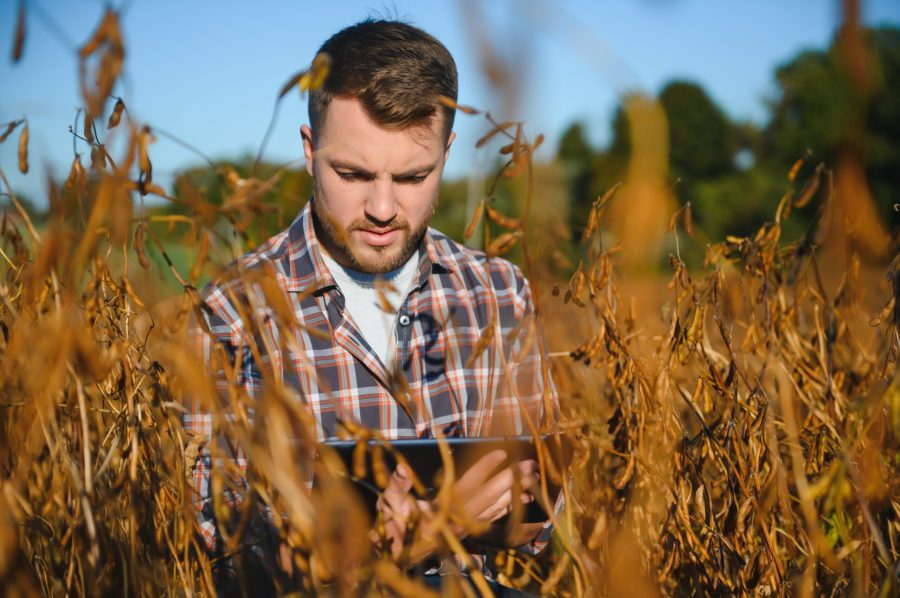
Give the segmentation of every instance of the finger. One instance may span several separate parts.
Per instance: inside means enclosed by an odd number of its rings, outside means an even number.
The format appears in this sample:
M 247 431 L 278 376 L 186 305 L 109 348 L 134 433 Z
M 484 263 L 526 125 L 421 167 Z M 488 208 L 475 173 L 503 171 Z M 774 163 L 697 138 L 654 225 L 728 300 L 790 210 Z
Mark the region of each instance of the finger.
M 514 488 L 508 488 L 501 493 L 494 502 L 485 507 L 476 518 L 483 521 L 494 521 L 512 512 L 513 506 L 512 499 Z M 528 504 L 536 500 L 531 492 L 524 492 L 520 491 L 516 493 L 521 504 Z M 532 486 L 535 482 L 533 475 L 523 479 L 522 487 Z
M 506 490 L 498 500 L 487 508 L 478 518 L 479 520 L 484 521 L 494 522 L 509 514 L 511 511 L 511 498 L 512 494 L 511 490 Z
M 531 466 L 526 465 L 518 466 L 517 464 L 516 469 L 511 468 L 507 468 L 503 470 L 482 486 L 480 493 L 484 500 L 482 504 L 485 506 L 490 503 L 496 501 L 503 493 L 517 485 L 521 489 L 528 489 L 534 487 L 539 479 L 539 473 L 535 472 L 529 473 L 522 473 L 522 469 L 526 471 L 531 470 Z
M 478 505 L 474 512 L 481 513 L 475 518 L 485 521 L 493 521 L 511 512 L 512 508 L 512 496 L 518 496 L 520 501 L 526 504 L 533 501 L 534 497 L 532 493 L 527 491 L 522 491 L 525 488 L 533 487 L 536 482 L 534 476 L 525 476 L 518 485 L 511 485 L 502 488 L 493 500 L 487 503 L 483 502 Z
M 488 453 L 482 457 L 465 472 L 459 479 L 457 484 L 464 487 L 476 488 L 481 484 L 506 460 L 507 456 L 506 452 L 501 449 L 497 449 Z
M 535 460 L 524 460 L 516 464 L 516 468 L 520 473 L 522 475 L 527 475 L 537 473 L 539 472 L 539 463 Z

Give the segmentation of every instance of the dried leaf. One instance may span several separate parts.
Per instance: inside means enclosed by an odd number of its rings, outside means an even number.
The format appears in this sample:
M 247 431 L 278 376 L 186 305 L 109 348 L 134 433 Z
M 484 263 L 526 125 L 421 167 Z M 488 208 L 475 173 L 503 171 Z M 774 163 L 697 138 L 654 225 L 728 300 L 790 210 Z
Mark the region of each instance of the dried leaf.
M 233 168 L 225 166 L 224 171 L 224 178 L 225 182 L 232 191 L 236 191 L 240 187 L 243 185 L 244 181 L 237 173 Z
M 700 519 L 705 522 L 707 519 L 707 513 L 705 491 L 705 485 L 699 485 L 694 495 L 694 504 Z
M 140 173 L 138 181 L 139 185 L 139 190 L 142 195 L 146 195 L 148 191 L 148 187 L 152 181 L 152 164 L 149 158 L 149 154 L 148 150 L 149 144 L 154 142 L 155 138 L 151 135 L 150 128 L 145 125 L 141 130 L 137 140 L 138 147 L 139 165 Z
M 325 81 L 330 73 L 332 62 L 331 56 L 323 52 L 321 52 L 314 57 L 310 70 L 302 74 L 299 79 L 298 84 L 301 93 L 317 90 L 323 86 Z
M 146 270 L 150 270 L 150 263 L 146 254 L 144 234 L 144 229 L 145 223 L 139 222 L 135 230 L 135 234 L 133 243 L 133 247 L 137 255 L 140 265 Z
M 482 354 L 490 345 L 494 338 L 496 323 L 493 317 L 488 326 L 484 328 L 466 364 L 466 369 L 473 367 L 475 363 Z
M 86 114 L 83 124 L 83 135 L 86 140 L 88 144 L 94 144 L 95 138 L 93 131 L 93 118 L 90 114 Z
M 607 530 L 607 516 L 605 511 L 601 511 L 595 520 L 593 529 L 587 542 L 589 549 L 594 550 L 598 549 L 601 545 L 602 540 L 605 538 Z
M 594 206 L 597 211 L 602 210 L 615 194 L 622 185 L 623 183 L 619 182 L 615 184 L 594 202 Z
M 23 0 L 20 0 L 17 13 L 16 27 L 14 37 L 14 43 L 12 53 L 12 59 L 13 63 L 17 63 L 21 59 L 23 51 L 26 31 L 25 26 L 25 4 Z
M 788 174 L 788 181 L 793 182 L 796 178 L 796 177 L 804 163 L 804 159 L 800 158 L 793 164 Z
M 471 115 L 476 115 L 481 113 L 478 110 L 469 106 L 461 105 L 452 99 L 446 96 L 439 96 L 438 101 L 443 105 L 451 109 L 458 110 L 464 113 Z
M 83 166 L 81 165 L 80 158 L 80 154 L 77 154 L 72 163 L 69 174 L 64 184 L 64 189 L 68 191 L 72 190 L 76 184 L 79 184 L 83 182 L 84 172 Z
M 464 238 L 468 239 L 471 238 L 482 218 L 485 206 L 485 200 L 481 199 L 478 203 L 468 223 L 464 232 Z
M 148 147 L 154 140 L 151 134 L 149 127 L 145 125 L 140 132 L 138 139 L 139 167 L 142 172 L 149 172 L 153 169 L 149 158 Z
M 201 450 L 208 440 L 208 437 L 203 435 L 195 435 L 190 440 L 184 451 L 184 458 L 185 472 L 189 480 L 193 480 L 193 472 L 196 466 L 197 459 Z
M 125 108 L 125 104 L 121 98 L 117 98 L 113 111 L 110 116 L 108 120 L 108 129 L 111 129 L 117 126 L 120 122 L 122 114 Z
M 296 325 L 296 319 L 291 303 L 284 290 L 279 284 L 274 268 L 268 262 L 265 267 L 251 269 L 243 274 L 243 279 L 247 282 L 252 284 L 262 291 L 261 303 L 272 310 L 280 323 L 290 326 Z M 205 260 L 205 255 L 208 248 L 208 235 L 204 234 L 201 240 L 201 245 L 198 256 Z M 207 248 L 202 247 L 205 243 Z
M 583 244 L 587 242 L 599 228 L 599 220 L 598 211 L 593 207 L 589 210 L 588 222 L 586 227 L 582 234 L 581 243 Z
M 506 216 L 497 210 L 489 206 L 486 209 L 489 219 L 498 224 L 499 226 L 510 229 L 517 229 L 521 228 L 521 221 L 518 219 Z
M 10 135 L 14 130 L 22 121 L 12 121 L 7 124 L 6 130 L 0 135 L 0 143 L 3 143 Z
M 189 279 L 193 282 L 197 280 L 200 276 L 203 268 L 206 262 L 210 245 L 208 236 L 205 232 L 200 235 L 199 245 L 194 262 L 189 272 Z
M 569 290 L 566 295 L 564 302 L 567 302 L 571 299 L 574 303 L 580 307 L 585 307 L 582 297 L 584 286 L 587 280 L 584 270 L 584 266 L 583 262 L 580 262 L 578 268 L 570 279 L 569 284 Z
M 98 145 L 94 146 L 91 146 L 91 170 L 102 170 L 106 168 L 106 153 L 103 145 Z
M 28 160 L 28 151 L 29 129 L 27 122 L 26 122 L 20 134 L 18 149 L 18 165 L 19 169 L 22 174 L 27 174 L 29 169 Z
M 798 197 L 793 200 L 793 206 L 796 208 L 803 208 L 808 204 L 815 195 L 819 188 L 822 173 L 824 170 L 824 165 L 819 163 L 813 175 L 807 180 L 799 193 Z
M 384 449 L 380 443 L 375 443 L 372 451 L 371 460 L 373 475 L 376 485 L 379 489 L 383 489 L 388 485 L 389 476 L 384 458 Z
M 376 276 L 374 285 L 379 301 L 379 308 L 386 313 L 391 314 L 396 312 L 397 308 L 391 304 L 390 300 L 387 297 L 387 293 L 399 294 L 397 288 L 391 283 L 380 276 Z
M 514 121 L 506 121 L 497 125 L 493 128 L 476 142 L 476 148 L 480 148 L 482 147 L 495 136 L 499 133 L 504 132 L 508 129 L 516 124 Z
M 86 58 L 95 52 L 103 41 L 107 39 L 112 25 L 112 21 L 115 17 L 112 9 L 107 8 L 101 21 L 94 33 L 80 50 L 79 54 L 81 58 Z
M 490 256 L 497 256 L 502 255 L 511 249 L 518 241 L 522 235 L 522 231 L 511 231 L 502 234 L 492 241 L 488 248 L 486 253 Z
M 667 227 L 667 232 L 672 232 L 675 228 L 679 217 L 681 213 L 680 210 L 673 213 L 670 218 Z
M 161 186 L 155 183 L 143 185 L 144 193 L 146 195 L 154 195 L 172 200 L 174 201 L 172 197 L 169 196 L 165 189 Z M 142 186 L 138 184 L 135 187 L 139 189 Z
M 896 301 L 895 297 L 892 297 L 878 315 L 869 321 L 869 325 L 875 327 L 880 326 L 888 317 L 892 315 L 895 310 Z
M 364 439 L 359 439 L 356 443 L 353 451 L 352 460 L 352 475 L 358 479 L 364 479 L 366 476 L 366 465 L 367 443 Z
M 618 490 L 622 490 L 627 486 L 634 476 L 636 465 L 636 459 L 633 453 L 628 456 L 628 458 L 624 469 L 619 474 L 614 481 L 613 485 Z
M 400 368 L 392 368 L 389 373 L 389 387 L 393 398 L 401 407 L 410 418 L 415 421 L 417 409 L 413 399 L 411 389 L 408 380 Z

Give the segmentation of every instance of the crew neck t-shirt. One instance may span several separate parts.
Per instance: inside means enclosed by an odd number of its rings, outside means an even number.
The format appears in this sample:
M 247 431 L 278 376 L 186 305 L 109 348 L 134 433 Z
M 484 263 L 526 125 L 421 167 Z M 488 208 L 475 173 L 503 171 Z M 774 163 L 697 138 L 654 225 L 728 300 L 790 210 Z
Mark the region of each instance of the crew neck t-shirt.
M 324 249 L 321 254 L 326 265 L 345 299 L 345 307 L 365 339 L 386 367 L 392 367 L 393 332 L 397 313 L 408 293 L 415 274 L 418 261 L 418 250 L 403 265 L 392 271 L 380 274 L 363 273 L 340 265 Z M 384 296 L 391 308 L 388 312 L 383 309 L 376 283 L 378 277 L 389 284 L 382 287 Z

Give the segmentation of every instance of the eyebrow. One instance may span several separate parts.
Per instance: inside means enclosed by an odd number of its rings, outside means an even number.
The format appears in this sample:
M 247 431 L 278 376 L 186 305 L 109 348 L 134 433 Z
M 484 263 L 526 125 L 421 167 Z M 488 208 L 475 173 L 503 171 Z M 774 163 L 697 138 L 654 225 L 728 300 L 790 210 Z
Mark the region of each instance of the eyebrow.
M 374 177 L 374 173 L 358 165 L 352 163 L 339 160 L 328 160 L 328 164 L 334 169 L 339 169 L 352 171 L 368 177 Z M 429 174 L 437 168 L 437 164 L 427 164 L 422 166 L 413 168 L 400 173 L 391 174 L 393 178 L 405 178 Z

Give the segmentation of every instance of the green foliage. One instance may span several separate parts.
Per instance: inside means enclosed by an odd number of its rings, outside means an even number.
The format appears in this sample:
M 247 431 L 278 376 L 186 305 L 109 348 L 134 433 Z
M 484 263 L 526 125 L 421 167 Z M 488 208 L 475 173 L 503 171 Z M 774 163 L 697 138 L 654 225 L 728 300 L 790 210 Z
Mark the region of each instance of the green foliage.
M 440 231 L 457 240 L 461 240 L 468 216 L 473 206 L 469 204 L 470 184 L 468 179 L 461 178 L 453 180 L 443 180 L 440 186 L 438 204 L 430 225 Z M 474 202 L 481 198 L 475 197 Z
M 246 231 L 248 244 L 256 245 L 272 234 L 286 227 L 294 218 L 312 194 L 312 180 L 305 169 L 288 169 L 276 164 L 260 163 L 254 169 L 254 159 L 249 155 L 237 161 L 220 161 L 211 166 L 199 166 L 182 171 L 177 175 L 173 185 L 176 202 L 170 206 L 165 206 L 159 211 L 170 214 L 195 215 L 204 210 L 204 204 L 220 206 L 232 197 L 239 196 L 238 187 L 250 181 L 273 181 L 271 188 L 259 193 L 251 192 L 246 200 L 253 203 L 258 212 L 256 220 Z M 229 182 L 229 178 L 234 175 L 239 179 L 239 183 Z
M 900 184 L 900 103 L 900 30 L 896 27 L 883 27 L 864 32 L 868 62 L 866 66 L 871 82 L 866 86 L 855 85 L 836 41 L 827 51 L 806 51 L 779 68 L 776 74 L 780 94 L 770 107 L 770 120 L 763 133 L 763 151 L 759 157 L 771 169 L 784 168 L 810 149 L 813 161 L 823 161 L 833 168 L 844 151 L 858 155 L 864 164 L 869 185 L 882 216 L 893 230 L 900 226 L 900 216 L 891 208 L 900 198 L 896 192 Z
M 849 82 L 840 68 L 835 52 L 807 51 L 778 69 L 776 75 L 780 96 L 770 107 L 771 117 L 765 129 L 763 161 L 783 168 L 797 159 L 808 149 L 812 150 L 814 159 L 834 163 L 838 147 L 846 133 L 846 128 L 854 112 L 858 99 L 854 98 Z
M 711 240 L 719 241 L 726 235 L 745 236 L 751 235 L 766 222 L 771 220 L 786 185 L 786 178 L 777 175 L 770 170 L 757 166 L 742 172 L 738 171 L 713 179 L 700 181 L 694 186 L 691 200 L 703 233 Z M 799 218 L 792 218 L 784 223 L 784 240 L 794 240 L 804 229 L 803 224 L 798 224 Z
M 872 191 L 883 216 L 889 221 L 892 229 L 900 229 L 900 215 L 893 208 L 893 204 L 900 201 L 900 144 L 900 95 L 900 28 L 878 28 L 871 33 L 870 40 L 876 51 L 876 67 L 879 78 L 879 88 L 872 95 L 866 117 L 866 128 L 865 163 Z
M 900 228 L 900 215 L 892 206 L 900 200 L 900 93 L 900 28 L 886 27 L 865 31 L 870 85 L 862 86 L 853 83 L 837 41 L 827 50 L 805 50 L 776 70 L 777 95 L 769 104 L 769 121 L 763 126 L 733 122 L 696 82 L 671 81 L 660 92 L 659 99 L 668 119 L 670 150 L 670 177 L 680 202 L 692 201 L 697 222 L 711 241 L 721 240 L 723 234 L 749 234 L 770 218 L 783 192 L 791 164 L 808 153 L 811 163 L 824 162 L 827 167 L 835 169 L 842 153 L 851 152 L 863 162 L 871 192 L 884 221 L 893 230 Z M 562 136 L 557 154 L 568 182 L 571 223 L 583 223 L 592 201 L 609 187 L 624 178 L 631 151 L 629 124 L 622 104 L 611 119 L 612 139 L 607 148 L 591 148 L 582 123 L 572 123 Z M 784 240 L 793 240 L 807 225 L 813 210 L 804 210 L 786 225 Z
M 569 187 L 570 205 L 569 224 L 572 229 L 583 227 L 596 195 L 596 188 L 594 178 L 594 173 L 600 171 L 597 164 L 597 157 L 587 140 L 583 125 L 579 122 L 574 122 L 563 133 L 560 140 L 557 157 L 560 162 Z
M 733 126 L 724 113 L 698 84 L 682 81 L 675 81 L 666 85 L 660 93 L 659 100 L 667 114 L 669 130 L 671 171 L 673 178 L 680 178 L 683 184 L 693 185 L 697 181 L 730 173 L 734 170 L 734 156 L 736 148 Z

